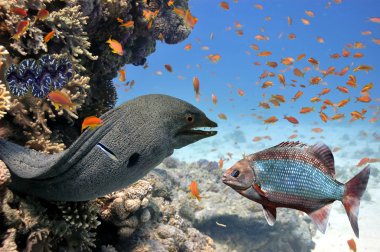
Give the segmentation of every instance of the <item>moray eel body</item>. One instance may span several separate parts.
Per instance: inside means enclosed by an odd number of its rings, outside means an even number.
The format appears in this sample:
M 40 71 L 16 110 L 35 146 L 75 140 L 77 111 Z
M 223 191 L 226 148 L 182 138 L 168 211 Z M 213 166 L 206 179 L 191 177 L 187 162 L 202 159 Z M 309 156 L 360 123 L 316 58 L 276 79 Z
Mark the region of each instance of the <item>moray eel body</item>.
M 145 95 L 127 102 L 99 117 L 104 121 L 103 125 L 93 130 L 87 129 L 70 147 L 61 153 L 50 155 L 31 150 L 0 138 L 0 159 L 5 162 L 12 174 L 10 188 L 16 191 L 37 196 L 47 200 L 66 201 L 83 201 L 96 198 L 128 186 L 144 176 L 164 159 L 172 154 L 174 150 L 180 148 L 204 138 L 215 135 L 217 131 L 203 131 L 195 128 L 202 127 L 217 127 L 216 123 L 208 119 L 204 113 L 190 104 L 179 99 L 164 95 Z

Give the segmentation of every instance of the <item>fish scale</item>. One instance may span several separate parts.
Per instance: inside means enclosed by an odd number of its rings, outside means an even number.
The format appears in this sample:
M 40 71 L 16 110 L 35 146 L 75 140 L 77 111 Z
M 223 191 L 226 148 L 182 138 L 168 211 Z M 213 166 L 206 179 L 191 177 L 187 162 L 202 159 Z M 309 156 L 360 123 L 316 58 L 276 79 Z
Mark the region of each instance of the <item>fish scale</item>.
M 252 166 L 257 170 L 257 174 L 262 190 L 268 192 L 268 197 L 271 201 L 271 194 L 282 193 L 314 199 L 327 199 L 338 200 L 343 197 L 344 185 L 335 181 L 330 177 L 311 165 L 304 162 L 299 162 L 291 160 L 263 160 L 252 162 Z

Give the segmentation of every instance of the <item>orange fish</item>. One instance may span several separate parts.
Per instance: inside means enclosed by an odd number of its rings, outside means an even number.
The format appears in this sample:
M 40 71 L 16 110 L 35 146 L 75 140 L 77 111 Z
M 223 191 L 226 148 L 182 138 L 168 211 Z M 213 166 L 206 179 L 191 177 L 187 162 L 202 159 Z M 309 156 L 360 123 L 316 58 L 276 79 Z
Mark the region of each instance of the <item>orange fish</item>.
M 296 69 L 293 69 L 293 74 L 296 76 L 300 77 L 304 77 L 304 73 L 300 70 L 298 68 L 294 68 Z
M 346 67 L 342 69 L 342 70 L 339 74 L 340 76 L 344 76 L 349 69 L 349 66 L 346 66 Z
M 53 29 L 52 31 L 47 34 L 44 38 L 44 43 L 45 43 L 49 42 L 52 38 L 54 36 L 55 32 Z
M 363 93 L 367 92 L 371 89 L 373 88 L 373 83 L 371 82 L 367 84 L 362 88 L 361 93 Z
M 199 192 L 197 183 L 196 181 L 192 181 L 188 188 L 189 188 L 192 198 L 196 198 L 199 201 L 201 201 L 201 197 Z
M 361 70 L 366 71 L 367 74 L 369 70 L 373 70 L 373 68 L 374 67 L 365 65 L 361 65 L 357 67 L 353 70 L 355 72 Z
M 362 31 L 361 34 L 364 35 L 370 35 L 373 33 L 369 30 L 365 30 L 367 31 Z
M 340 119 L 344 117 L 344 114 L 336 114 L 330 118 L 333 120 L 337 120 Z
M 189 8 L 188 10 L 186 10 L 184 18 L 185 24 L 192 29 L 193 29 L 195 25 L 198 21 L 198 18 L 195 17 L 191 15 Z
M 374 38 L 373 37 L 372 42 L 378 45 L 380 45 L 380 39 L 376 39 Z
M 340 92 L 345 93 L 349 93 L 349 89 L 348 91 L 347 87 L 342 86 L 338 86 L 336 87 Z
M 200 99 L 200 95 L 199 91 L 200 87 L 200 82 L 198 78 L 199 77 L 193 77 L 193 84 L 194 90 L 196 94 L 196 100 L 199 101 Z
M 221 56 L 218 54 L 212 54 L 208 55 L 208 58 L 211 62 L 216 63 L 221 59 Z
M 172 72 L 173 70 L 171 65 L 167 64 L 164 65 L 165 69 L 169 72 Z
M 320 117 L 322 121 L 326 123 L 328 119 L 329 119 L 327 115 L 321 111 L 319 114 L 320 114 Z
M 303 54 L 301 54 L 297 57 L 297 61 L 299 61 L 303 59 L 306 55 L 304 52 Z
M 356 252 L 357 250 L 356 244 L 354 239 L 349 239 L 351 240 L 347 240 L 347 243 L 349 247 L 350 251 Z
M 268 124 L 272 124 L 278 121 L 278 120 L 276 116 L 272 116 L 264 120 L 264 123 Z
M 126 73 L 124 69 L 121 69 L 118 71 L 120 75 L 119 79 L 121 82 L 125 82 L 126 80 Z
M 111 39 L 111 37 L 105 42 L 109 44 L 109 46 L 112 50 L 112 52 L 121 56 L 123 56 L 124 51 L 123 50 L 122 46 L 117 40 Z
M 46 19 L 48 17 L 49 13 L 50 12 L 45 9 L 40 9 L 37 14 L 37 16 L 36 14 L 37 19 L 42 20 Z
M 264 108 L 265 109 L 270 109 L 270 105 L 269 104 L 264 102 L 260 102 L 259 105 L 260 106 Z
M 323 130 L 322 128 L 313 128 L 312 131 L 316 133 L 320 133 L 324 131 Z
M 263 5 L 259 4 L 256 4 L 254 5 L 255 7 L 256 8 L 260 10 L 263 10 Z
M 19 40 L 21 36 L 25 34 L 29 26 L 29 22 L 28 20 L 24 20 L 19 22 L 16 29 L 16 33 L 11 37 L 14 39 Z
M 167 3 L 167 4 L 169 7 L 173 5 L 174 5 L 174 0 L 169 0 Z
M 314 97 L 309 100 L 312 102 L 317 102 L 321 101 L 321 98 L 317 97 Z
M 289 116 L 284 115 L 284 119 L 288 120 L 289 122 L 294 124 L 298 124 L 299 122 L 295 117 Z
M 330 92 L 330 89 L 329 88 L 325 88 L 321 91 L 322 92 L 318 94 L 319 97 L 326 94 Z
M 237 89 L 238 95 L 240 96 L 244 96 L 244 91 L 240 89 Z
M 288 33 L 288 38 L 292 40 L 296 38 L 296 35 L 294 33 L 290 33 L 289 35 Z
M 255 137 L 251 140 L 254 142 L 258 142 L 262 140 L 262 137 L 258 136 Z
M 279 65 L 275 62 L 266 62 L 266 66 L 267 65 L 273 68 L 275 68 Z
M 327 105 L 334 106 L 334 105 L 330 100 L 326 99 L 325 99 L 323 103 Z
M 63 92 L 58 90 L 53 90 L 55 91 L 51 91 L 48 95 L 48 97 L 54 106 L 57 111 L 61 108 L 70 110 L 71 109 L 75 109 L 76 105 L 73 103 L 72 102 L 70 98 L 67 94 Z
M 304 94 L 303 93 L 302 91 L 298 91 L 292 99 L 294 101 L 295 101 L 300 97 Z
M 315 16 L 314 12 L 306 10 L 305 13 L 310 17 L 314 17 Z
M 310 25 L 310 21 L 306 19 L 302 18 L 301 19 L 302 23 L 305 25 Z
M 254 44 L 252 44 L 251 43 L 250 48 L 254 50 L 259 50 L 259 46 Z
M 331 66 L 324 72 L 323 77 L 323 78 L 332 73 L 334 73 L 332 72 L 336 69 L 335 68 L 334 66 Z
M 122 23 L 120 26 L 127 28 L 133 28 L 134 26 L 134 21 L 127 21 L 126 23 Z
M 269 51 L 264 51 L 256 55 L 259 56 L 269 56 L 273 54 Z
M 286 57 L 286 58 L 281 59 L 281 63 L 285 65 L 292 65 L 294 61 L 294 58 L 290 57 Z
M 356 78 L 355 76 L 351 75 L 349 75 L 349 80 L 345 83 L 348 85 L 355 88 L 357 87 Z
M 355 58 L 362 58 L 364 56 L 363 53 L 357 52 L 352 56 Z
M 262 88 L 267 88 L 273 86 L 273 82 L 271 81 L 265 81 L 262 86 Z
M 350 98 L 342 100 L 337 104 L 337 107 L 342 107 L 346 105 L 350 100 Z
M 219 115 L 218 113 L 218 117 L 223 120 L 227 120 L 227 117 L 224 113 L 220 113 Z
M 361 159 L 356 166 L 359 167 L 365 165 L 369 162 L 370 159 L 367 157 L 365 157 Z
M 331 53 L 330 58 L 336 59 L 341 57 L 340 56 L 339 53 L 334 53 L 336 54 L 332 54 Z
M 227 2 L 223 1 L 221 2 L 220 2 L 219 6 L 225 10 L 229 10 L 229 4 Z
M 257 35 L 256 34 L 255 39 L 260 41 L 265 40 L 269 40 L 269 37 L 261 35 Z
M 293 134 L 289 136 L 288 139 L 293 139 L 298 137 L 298 134 Z
M 380 17 L 371 17 L 373 18 L 369 18 L 369 21 L 376 23 L 380 23 Z
M 318 36 L 316 40 L 318 41 L 316 42 L 322 43 L 326 42 L 324 40 L 324 38 Z
M 278 74 L 278 78 L 281 84 L 285 87 L 286 84 L 284 75 L 282 74 Z
M 312 58 L 309 58 L 308 61 L 310 63 L 315 67 L 319 65 L 319 63 L 316 59 Z
M 350 52 L 348 51 L 344 48 L 343 48 L 342 52 L 342 56 L 345 57 L 349 57 L 350 56 Z
M 26 10 L 23 8 L 15 7 L 11 7 L 11 12 L 12 12 L 22 17 L 26 17 L 28 14 L 27 15 L 27 10 Z
M 372 99 L 368 96 L 364 96 L 360 97 L 357 97 L 356 102 L 360 101 L 359 102 L 367 103 L 371 102 Z
M 300 111 L 300 113 L 304 114 L 309 113 L 313 111 L 314 111 L 314 107 L 302 107 Z
M 272 99 L 273 98 L 280 102 L 284 103 L 286 101 L 284 96 L 282 95 L 276 94 L 278 95 L 272 95 Z
M 316 85 L 322 80 L 321 77 L 317 76 L 318 77 L 312 77 L 309 82 L 311 85 Z
M 354 111 L 350 113 L 351 116 L 353 121 L 360 119 L 364 120 L 365 119 L 364 114 L 365 113 L 361 113 L 357 111 Z
M 217 96 L 213 94 L 212 95 L 212 101 L 214 105 L 217 105 Z
M 103 120 L 95 116 L 90 116 L 85 118 L 82 124 L 81 131 L 82 133 L 86 128 L 90 127 L 90 129 L 93 129 L 102 125 L 103 125 Z
M 292 18 L 289 16 L 287 16 L 287 19 L 288 25 L 292 25 Z
M 184 48 L 184 50 L 188 51 L 192 48 L 192 44 L 186 44 Z

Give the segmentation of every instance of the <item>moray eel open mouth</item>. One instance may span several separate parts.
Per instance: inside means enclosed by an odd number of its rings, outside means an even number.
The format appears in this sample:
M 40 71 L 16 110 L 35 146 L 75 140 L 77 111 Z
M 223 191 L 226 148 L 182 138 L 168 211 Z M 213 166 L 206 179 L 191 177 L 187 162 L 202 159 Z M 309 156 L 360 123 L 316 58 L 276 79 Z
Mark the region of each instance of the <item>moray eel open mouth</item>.
M 207 118 L 202 118 L 202 120 L 196 121 L 193 124 L 187 125 L 179 130 L 177 134 L 178 137 L 179 135 L 186 136 L 191 136 L 200 139 L 216 135 L 218 131 L 209 130 L 205 130 L 205 128 L 212 128 L 217 127 L 217 124 Z

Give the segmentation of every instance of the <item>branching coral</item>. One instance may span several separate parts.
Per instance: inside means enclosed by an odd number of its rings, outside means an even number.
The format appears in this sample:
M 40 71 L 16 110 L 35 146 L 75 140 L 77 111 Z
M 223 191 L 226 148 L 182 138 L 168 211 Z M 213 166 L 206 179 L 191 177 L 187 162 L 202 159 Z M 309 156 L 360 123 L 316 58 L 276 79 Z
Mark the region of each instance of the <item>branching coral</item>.
M 7 90 L 4 84 L 1 83 L 1 80 L 0 83 L 0 120 L 5 115 L 10 108 L 11 102 L 11 98 L 10 94 Z

